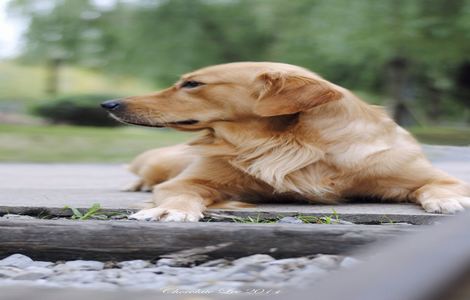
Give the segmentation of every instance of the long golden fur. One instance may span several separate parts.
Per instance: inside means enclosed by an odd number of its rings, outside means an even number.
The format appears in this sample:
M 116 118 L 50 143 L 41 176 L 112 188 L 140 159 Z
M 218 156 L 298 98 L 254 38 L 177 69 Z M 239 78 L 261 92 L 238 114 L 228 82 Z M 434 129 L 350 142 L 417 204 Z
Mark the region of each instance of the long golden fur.
M 245 62 L 212 66 L 185 75 L 172 87 L 153 94 L 122 99 L 105 105 L 116 118 L 127 123 L 157 127 L 168 127 L 188 131 L 205 131 L 202 136 L 186 144 L 158 150 L 153 150 L 134 162 L 131 168 L 142 177 L 142 184 L 134 189 L 153 186 L 153 197 L 156 207 L 138 212 L 132 216 L 138 219 L 152 219 L 166 221 L 197 221 L 207 207 L 233 200 L 286 198 L 307 200 L 311 203 L 334 203 L 346 199 L 373 197 L 390 201 L 410 201 L 420 204 L 427 212 L 454 213 L 470 206 L 470 189 L 469 185 L 434 168 L 423 154 L 419 145 L 409 133 L 398 125 L 379 107 L 367 104 L 348 90 L 327 81 L 309 70 L 288 64 L 261 62 Z

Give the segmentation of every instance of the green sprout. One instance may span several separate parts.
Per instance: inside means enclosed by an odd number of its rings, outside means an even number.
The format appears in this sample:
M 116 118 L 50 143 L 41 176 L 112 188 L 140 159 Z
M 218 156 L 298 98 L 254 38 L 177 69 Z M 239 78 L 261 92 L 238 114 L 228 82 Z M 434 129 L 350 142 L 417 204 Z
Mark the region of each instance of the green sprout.
M 65 206 L 64 209 L 69 209 L 71 210 L 73 214 L 71 218 L 71 219 L 76 220 L 87 220 L 98 213 L 101 209 L 101 207 L 99 203 L 95 203 L 84 213 L 81 212 L 76 208 L 68 206 Z

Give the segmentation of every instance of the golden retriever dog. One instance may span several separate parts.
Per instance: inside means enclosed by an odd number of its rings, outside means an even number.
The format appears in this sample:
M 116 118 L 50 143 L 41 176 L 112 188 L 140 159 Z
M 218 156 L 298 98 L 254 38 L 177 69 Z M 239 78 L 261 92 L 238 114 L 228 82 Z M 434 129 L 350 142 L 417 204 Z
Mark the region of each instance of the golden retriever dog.
M 171 221 L 198 221 L 207 207 L 232 200 L 257 199 L 302 199 L 311 203 L 332 203 L 366 197 L 398 202 L 409 201 L 419 204 L 428 212 L 441 213 L 454 213 L 470 206 L 470 186 L 433 167 L 423 154 L 420 146 L 408 132 L 399 126 L 379 107 L 370 105 L 361 100 L 350 91 L 326 80 L 309 70 L 293 65 L 265 62 L 240 62 L 207 67 L 185 75 L 171 87 L 152 94 L 107 101 L 102 104 L 115 118 L 126 123 L 154 127 L 168 127 L 185 131 L 203 131 L 203 135 L 186 144 L 149 152 L 132 164 L 143 180 L 134 189 L 153 186 L 153 199 L 156 207 L 139 211 L 130 217 L 137 219 Z

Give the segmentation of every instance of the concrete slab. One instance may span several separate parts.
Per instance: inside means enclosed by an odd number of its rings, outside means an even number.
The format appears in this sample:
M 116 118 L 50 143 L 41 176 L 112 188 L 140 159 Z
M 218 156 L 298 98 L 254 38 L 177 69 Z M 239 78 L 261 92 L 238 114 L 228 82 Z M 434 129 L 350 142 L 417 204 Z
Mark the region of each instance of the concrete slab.
M 133 182 L 136 178 L 121 165 L 97 164 L 0 164 L 0 205 L 4 211 L 11 207 L 38 207 L 61 208 L 67 205 L 72 207 L 83 208 L 89 207 L 94 203 L 99 203 L 104 209 L 121 209 L 138 208 L 152 196 L 148 193 L 133 193 L 119 191 L 123 188 Z M 349 219 L 354 219 L 354 215 L 363 215 L 376 216 L 380 215 L 395 216 L 413 216 L 420 215 L 426 218 L 434 215 L 427 214 L 416 205 L 408 204 L 385 204 L 369 203 L 367 204 L 319 205 L 285 204 L 280 205 L 272 204 L 260 205 L 254 208 L 239 210 L 239 214 L 290 214 L 295 213 L 319 215 L 329 215 L 335 211 Z M 470 147 L 458 147 L 426 146 L 425 150 L 433 161 L 435 165 L 455 176 L 470 182 Z M 401 217 L 395 220 L 406 220 Z
M 79 164 L 0 164 L 0 206 L 18 206 L 63 207 L 67 205 L 74 207 L 89 207 L 94 203 L 100 203 L 103 208 L 132 208 L 137 203 L 150 199 L 150 193 L 133 193 L 119 191 L 130 184 L 137 178 L 127 171 L 124 167 L 119 165 Z
M 115 165 L 52 164 L 1 164 L 0 169 L 0 178 L 4 178 L 0 183 L 0 206 L 54 207 L 61 208 L 68 206 L 85 208 L 90 206 L 94 203 L 99 203 L 103 208 L 118 209 L 138 208 L 140 203 L 147 201 L 151 198 L 151 194 L 140 192 L 123 192 L 119 190 L 128 185 L 136 178 L 121 166 Z M 351 214 L 373 212 L 378 210 L 395 214 L 416 214 L 421 212 L 420 208 L 414 205 L 378 204 L 369 204 L 341 205 L 320 205 L 284 204 L 280 205 L 270 204 L 242 210 L 261 212 L 271 211 L 275 213 L 280 212 L 295 212 L 332 214 L 333 210 L 338 212 Z

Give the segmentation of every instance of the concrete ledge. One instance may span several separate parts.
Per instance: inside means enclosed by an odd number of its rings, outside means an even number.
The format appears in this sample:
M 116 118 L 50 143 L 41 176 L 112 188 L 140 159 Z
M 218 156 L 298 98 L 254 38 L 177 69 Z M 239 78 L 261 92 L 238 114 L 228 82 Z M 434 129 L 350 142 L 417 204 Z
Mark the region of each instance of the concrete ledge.
M 10 213 L 25 214 L 37 214 L 41 212 L 51 215 L 66 216 L 71 213 L 63 210 L 65 206 L 86 209 L 98 202 L 105 211 L 116 212 L 132 212 L 142 207 L 143 203 L 151 198 L 151 193 L 136 193 L 119 191 L 137 179 L 121 165 L 71 164 L 0 164 L 0 188 L 2 192 L 0 196 L 0 214 Z M 213 212 L 239 216 L 250 216 L 264 218 L 297 215 L 328 216 L 337 213 L 341 219 L 352 222 L 373 224 L 382 223 L 404 222 L 414 224 L 430 224 L 442 217 L 442 215 L 430 214 L 423 211 L 419 206 L 411 204 L 367 203 L 357 203 L 353 204 L 327 205 L 292 204 L 263 204 L 253 208 L 234 210 L 214 210 Z

